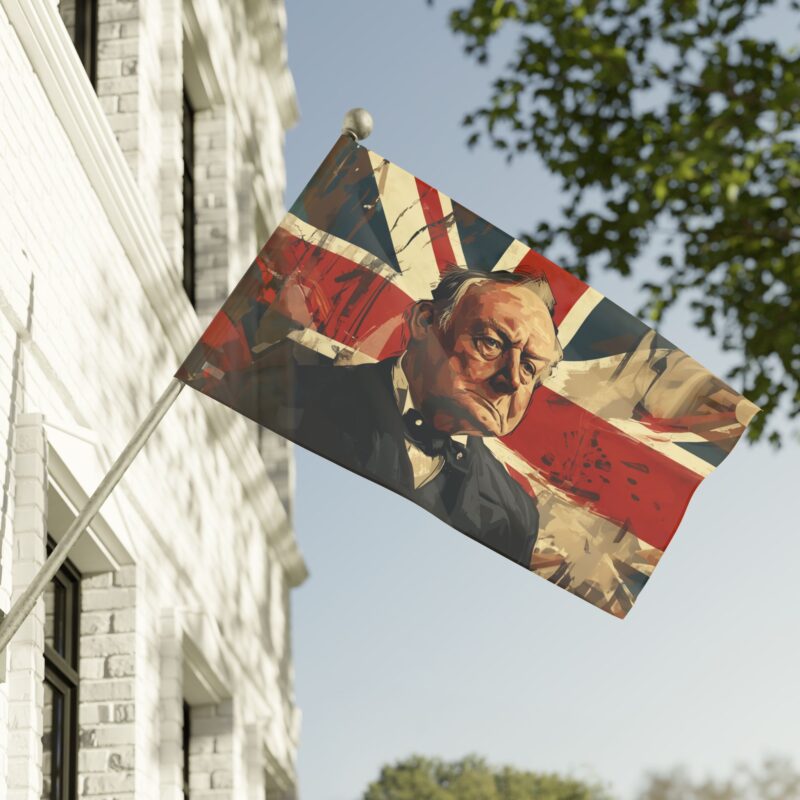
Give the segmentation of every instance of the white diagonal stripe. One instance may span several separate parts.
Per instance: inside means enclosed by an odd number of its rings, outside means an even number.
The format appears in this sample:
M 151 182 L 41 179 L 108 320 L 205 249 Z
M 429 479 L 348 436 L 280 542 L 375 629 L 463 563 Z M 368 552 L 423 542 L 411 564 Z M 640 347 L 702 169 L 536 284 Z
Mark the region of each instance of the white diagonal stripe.
M 439 196 L 444 218 L 446 220 L 451 220 L 447 227 L 448 236 L 453 252 L 456 265 L 466 269 L 467 265 L 455 220 L 451 198 L 439 191 Z
M 593 310 L 604 298 L 603 294 L 588 286 L 586 291 L 581 295 L 567 313 L 559 326 L 558 337 L 563 348 L 568 344 Z
M 397 259 L 406 283 L 413 292 L 414 299 L 429 299 L 433 288 L 439 283 L 440 275 L 420 199 L 415 177 L 375 153 L 368 151 L 384 212 Z
M 492 268 L 492 271 L 513 271 L 530 251 L 530 248 L 525 245 L 521 242 L 515 239 L 509 246 L 497 262 Z

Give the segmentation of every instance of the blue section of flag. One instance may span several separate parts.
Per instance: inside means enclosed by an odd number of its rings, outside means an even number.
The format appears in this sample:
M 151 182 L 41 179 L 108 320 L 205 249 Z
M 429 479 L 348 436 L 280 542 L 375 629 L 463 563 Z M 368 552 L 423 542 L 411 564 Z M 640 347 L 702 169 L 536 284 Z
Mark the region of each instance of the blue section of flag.
M 317 229 L 330 233 L 365 250 L 399 272 L 400 268 L 368 154 L 364 148 L 359 147 L 347 136 L 340 142 L 291 208 L 291 213 Z
M 467 268 L 485 271 L 491 271 L 514 240 L 512 236 L 500 230 L 464 207 L 453 201 L 453 212 Z
M 726 451 L 712 443 L 706 442 L 675 442 L 678 446 L 714 466 L 719 466 L 728 454 Z
M 598 304 L 588 316 L 564 350 L 564 360 L 569 361 L 586 361 L 634 351 L 644 336 L 651 332 L 650 328 L 635 317 L 605 297 Z M 675 346 L 657 332 L 652 343 L 652 348 L 674 350 Z

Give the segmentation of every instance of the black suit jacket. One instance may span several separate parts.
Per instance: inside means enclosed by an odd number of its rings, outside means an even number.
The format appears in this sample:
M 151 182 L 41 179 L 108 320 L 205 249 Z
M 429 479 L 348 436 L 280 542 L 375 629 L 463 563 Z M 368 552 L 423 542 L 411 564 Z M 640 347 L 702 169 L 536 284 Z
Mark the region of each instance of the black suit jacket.
M 336 366 L 321 362 L 313 352 L 283 344 L 270 348 L 251 369 L 227 375 L 214 395 L 232 408 L 310 450 L 411 499 L 453 527 L 529 569 L 533 548 L 538 532 L 538 512 L 534 500 L 512 479 L 479 437 L 470 437 L 465 448 L 454 446 L 439 474 L 424 486 L 414 489 L 412 469 L 405 445 L 405 426 L 394 396 L 391 373 L 396 358 L 359 366 Z

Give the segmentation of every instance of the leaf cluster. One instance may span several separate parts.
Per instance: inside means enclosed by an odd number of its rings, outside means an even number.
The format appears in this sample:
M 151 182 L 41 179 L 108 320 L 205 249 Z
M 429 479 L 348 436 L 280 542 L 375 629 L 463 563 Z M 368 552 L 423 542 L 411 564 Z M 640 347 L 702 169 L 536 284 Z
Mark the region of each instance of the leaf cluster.
M 521 237 L 584 279 L 598 266 L 629 276 L 638 258 L 653 258 L 661 265 L 661 279 L 644 284 L 647 300 L 642 310 L 655 324 L 678 299 L 690 301 L 696 323 L 737 356 L 729 375 L 763 411 L 750 426 L 751 439 L 766 433 L 774 444 L 781 441 L 777 430 L 766 423 L 779 404 L 793 417 L 800 415 L 800 213 L 797 202 L 800 185 L 800 61 L 796 52 L 784 52 L 777 42 L 753 35 L 753 26 L 774 4 L 774 0 L 473 0 L 450 14 L 450 25 L 472 57 L 484 63 L 501 29 L 516 40 L 513 57 L 501 70 L 486 104 L 464 117 L 471 145 L 485 139 L 512 159 L 534 151 L 560 180 L 566 199 L 559 222 L 543 222 Z M 785 14 L 800 22 L 796 0 Z
M 739 766 L 731 776 L 721 779 L 706 778 L 699 780 L 692 780 L 684 770 L 679 769 L 666 773 L 648 775 L 643 791 L 638 795 L 638 800 L 797 800 L 800 796 L 800 774 L 787 759 L 773 757 L 767 759 L 758 767 Z
M 363 796 L 363 800 L 607 800 L 607 796 L 601 788 L 573 778 L 517 770 L 511 767 L 492 768 L 482 757 L 470 756 L 451 762 L 419 756 L 412 756 L 393 765 L 383 767 L 378 780 L 370 784 Z
M 611 796 L 601 786 L 554 774 L 518 770 L 511 767 L 491 767 L 483 758 L 473 755 L 451 762 L 415 755 L 390 766 L 383 767 L 377 780 L 370 783 L 361 800 L 610 800 Z M 800 800 L 800 774 L 789 759 L 772 756 L 756 767 L 740 765 L 727 777 L 720 779 L 706 778 L 695 781 L 682 769 L 646 775 L 642 789 L 637 793 L 637 800 Z

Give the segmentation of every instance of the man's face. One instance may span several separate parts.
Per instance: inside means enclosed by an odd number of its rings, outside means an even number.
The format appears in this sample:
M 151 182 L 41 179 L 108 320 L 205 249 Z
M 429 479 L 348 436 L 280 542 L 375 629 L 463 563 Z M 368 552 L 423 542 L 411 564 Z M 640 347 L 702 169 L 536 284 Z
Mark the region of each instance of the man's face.
M 413 341 L 409 349 L 407 370 L 413 402 L 434 427 L 448 434 L 461 433 L 484 436 L 505 436 L 517 426 L 526 412 L 534 389 L 541 375 L 555 358 L 558 350 L 553 322 L 543 301 L 526 285 L 499 284 L 488 281 L 469 286 L 454 309 L 447 330 L 443 332 L 433 314 L 432 304 L 423 302 L 414 307 L 411 324 Z

